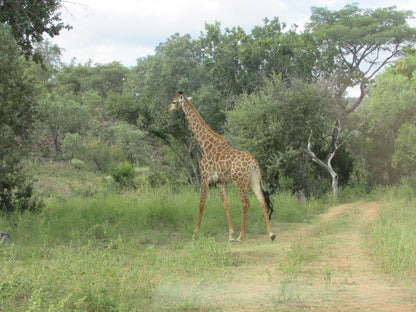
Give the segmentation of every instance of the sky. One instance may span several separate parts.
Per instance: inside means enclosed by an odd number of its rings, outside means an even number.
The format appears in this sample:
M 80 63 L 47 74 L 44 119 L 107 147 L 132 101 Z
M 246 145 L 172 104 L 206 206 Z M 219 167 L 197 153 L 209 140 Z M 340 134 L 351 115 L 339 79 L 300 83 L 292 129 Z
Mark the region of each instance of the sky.
M 117 61 L 128 67 L 135 66 L 138 58 L 154 54 L 155 47 L 164 42 L 172 35 L 178 33 L 182 35 L 189 34 L 194 38 L 198 38 L 205 28 L 205 23 L 220 22 L 222 28 L 240 26 L 249 34 L 254 26 L 263 25 L 265 18 L 271 19 L 277 17 L 289 26 L 295 24 L 301 29 L 309 20 L 311 13 L 311 7 L 325 7 L 331 10 L 341 10 L 346 4 L 356 3 L 361 8 L 375 9 L 381 7 L 387 7 L 395 5 L 400 10 L 412 10 L 416 12 L 416 0 L 358 0 L 354 1 L 334 0 L 316 0 L 312 1 L 294 0 L 117 0 L 62 0 L 61 17 L 64 23 L 71 25 L 74 29 L 68 30 L 62 30 L 59 36 L 47 39 L 62 48 L 62 61 L 68 63 L 72 60 L 83 64 L 90 61 L 94 64 L 104 64 Z M 409 23 L 415 28 L 415 19 Z

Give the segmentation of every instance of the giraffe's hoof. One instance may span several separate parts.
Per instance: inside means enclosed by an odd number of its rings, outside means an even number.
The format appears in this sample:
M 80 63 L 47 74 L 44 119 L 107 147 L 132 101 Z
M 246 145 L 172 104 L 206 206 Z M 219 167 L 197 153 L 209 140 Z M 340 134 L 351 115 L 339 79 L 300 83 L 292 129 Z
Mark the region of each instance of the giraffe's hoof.
M 236 241 L 240 243 L 244 240 L 243 239 L 242 237 L 238 237 Z
M 276 234 L 272 233 L 269 234 L 271 241 L 275 241 L 274 240 L 276 236 Z
M 199 239 L 199 235 L 200 236 L 198 231 L 194 231 L 193 236 L 192 234 L 192 239 L 195 240 Z
M 229 242 L 233 243 L 236 242 L 236 239 L 232 238 L 234 237 L 229 237 Z

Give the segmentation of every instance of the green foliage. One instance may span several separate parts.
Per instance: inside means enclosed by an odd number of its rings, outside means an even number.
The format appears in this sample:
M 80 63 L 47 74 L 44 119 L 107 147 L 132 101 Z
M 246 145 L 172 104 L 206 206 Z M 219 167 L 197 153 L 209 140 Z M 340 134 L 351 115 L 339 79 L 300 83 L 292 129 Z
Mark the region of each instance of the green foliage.
M 59 47 L 47 43 L 36 45 L 36 52 L 42 55 L 43 64 L 26 63 L 18 57 L 22 53 L 17 44 L 10 45 L 6 42 L 13 37 L 2 24 L 2 57 L 13 56 L 1 65 L 2 86 L 0 92 L 8 100 L 2 102 L 1 118 L 9 125 L 1 130 L 2 153 L 14 160 L 20 152 L 15 146 L 30 146 L 20 139 L 31 132 L 32 155 L 36 157 L 53 157 L 57 159 L 78 159 L 84 163 L 77 167 L 106 172 L 112 164 L 127 160 L 136 166 L 150 168 L 149 172 L 135 177 L 136 185 L 180 185 L 187 182 L 196 185 L 199 181 L 198 161 L 201 157 L 201 152 L 180 112 L 170 115 L 162 114 L 174 93 L 180 89 L 193 98 L 193 103 L 211 128 L 227 137 L 233 146 L 251 151 L 262 165 L 266 183 L 270 189 L 301 190 L 309 195 L 322 193 L 329 184 L 322 177 L 326 174 L 313 164 L 304 152 L 310 130 L 314 133 L 314 151 L 320 159 L 325 159 L 328 150 L 348 136 L 346 129 L 352 129 L 359 118 L 345 118 L 357 105 L 344 99 L 342 92 L 348 86 L 362 82 L 366 85 L 372 74 L 363 76 L 362 65 L 377 61 L 382 64 L 384 54 L 376 51 L 390 51 L 394 60 L 408 46 L 414 42 L 414 30 L 406 24 L 406 19 L 412 17 L 413 13 L 392 8 L 374 10 L 363 10 L 352 4 L 336 12 L 321 8 L 314 8 L 307 30 L 301 34 L 295 26 L 289 28 L 277 18 L 263 20 L 264 24 L 247 31 L 240 27 L 222 28 L 219 22 L 207 24 L 197 39 L 187 35 L 174 34 L 158 46 L 154 55 L 139 59 L 137 65 L 129 70 L 117 62 L 106 64 L 61 64 Z M 351 159 L 351 150 L 339 150 L 333 163 L 342 184 L 348 183 L 354 160 L 360 170 L 383 167 L 369 165 L 360 152 L 358 159 Z M 67 27 L 61 24 L 57 10 L 62 3 L 47 4 L 44 0 L 37 8 L 52 19 L 44 25 L 54 26 L 56 33 Z M 391 73 L 412 79 L 413 60 L 406 58 Z M 344 130 L 336 140 L 327 142 L 334 132 L 334 120 L 341 120 L 340 127 Z M 315 84 L 314 80 L 336 81 L 336 86 L 325 89 Z M 5 1 L 5 8 L 22 8 L 17 4 Z M 394 151 L 392 146 L 386 165 L 390 167 Z M 9 77 L 15 77 L 21 84 L 11 85 Z M 27 131 L 35 119 L 36 123 L 35 131 Z M 407 92 L 406 98 L 411 102 L 414 97 L 411 92 Z M 0 15 L 9 16 L 10 11 L 5 10 Z M 21 103 L 17 106 L 6 107 L 10 103 Z M 376 169 L 378 177 L 385 175 Z M 40 118 L 32 118 L 35 111 Z M 347 50 L 346 45 L 356 47 Z M 34 110 L 35 101 L 40 103 Z M 399 167 L 390 170 L 399 172 Z
M 98 139 L 91 139 L 84 144 L 84 153 L 82 159 L 86 161 L 90 165 L 92 169 L 103 172 L 107 171 L 110 166 L 112 161 L 122 158 L 117 156 L 117 148 L 113 146 L 110 146 Z
M 272 80 L 268 81 L 258 94 L 244 95 L 235 103 L 235 108 L 227 113 L 227 123 L 228 135 L 233 145 L 249 151 L 254 155 L 264 169 L 265 181 L 274 188 L 283 187 L 289 187 L 293 190 L 306 190 L 313 193 L 317 189 L 310 189 L 317 173 L 311 165 L 309 159 L 303 152 L 306 147 L 309 133 L 312 128 L 318 136 L 325 128 L 325 122 L 322 118 L 329 101 L 329 94 L 314 84 L 310 84 L 295 80 L 288 82 L 283 80 L 278 76 L 274 76 Z M 278 185 L 283 179 L 288 178 L 293 184 Z
M 395 151 L 392 157 L 392 166 L 400 170 L 402 176 L 411 175 L 416 171 L 416 125 L 412 124 L 405 123 L 400 127 L 394 142 L 394 147 Z
M 63 65 L 61 61 L 61 48 L 47 40 L 35 44 L 35 51 L 34 53 L 41 56 L 41 63 L 37 63 L 33 62 L 28 64 L 26 71 L 29 76 L 36 81 L 45 89 L 41 90 L 46 93 L 52 91 L 53 83 L 53 78 L 59 71 Z
M 90 63 L 74 65 L 76 64 L 71 64 L 62 68 L 54 78 L 56 85 L 56 91 L 60 94 L 72 93 L 72 94 L 80 96 L 90 90 L 96 90 L 101 98 L 106 99 L 110 93 L 122 93 L 124 84 L 128 71 L 129 70 L 117 62 L 114 62 L 102 65 L 98 63 L 94 66 Z
M 32 187 L 28 179 L 21 169 L 20 162 L 26 154 L 29 134 L 32 129 L 34 118 L 35 120 L 36 93 L 37 85 L 25 74 L 25 60 L 20 57 L 20 50 L 12 36 L 9 27 L 0 24 L 0 29 L 0 210 L 10 211 L 15 210 L 37 209 L 39 206 L 38 200 L 32 198 Z
M 137 121 L 139 109 L 137 101 L 128 94 L 124 93 L 117 93 L 111 92 L 108 96 L 105 103 L 105 106 L 109 114 L 118 120 L 122 120 L 126 122 L 134 125 Z
M 378 75 L 373 86 L 370 91 L 370 95 L 367 103 L 368 109 L 368 121 L 363 127 L 353 141 L 352 148 L 359 164 L 372 184 L 388 184 L 398 182 L 401 174 L 405 173 L 402 169 L 411 167 L 412 148 L 408 144 L 412 142 L 412 126 L 415 122 L 413 117 L 416 113 L 416 82 L 414 78 L 416 59 L 415 55 L 410 55 L 392 65 L 384 72 Z M 410 159 L 404 158 L 407 153 Z M 393 154 L 396 159 L 393 161 Z
M 405 181 L 405 183 L 387 190 L 383 190 L 380 195 L 383 200 L 380 217 L 376 220 L 366 232 L 370 248 L 374 258 L 383 268 L 386 272 L 413 280 L 416 278 L 416 216 L 415 185 L 414 181 Z
M 154 170 L 150 172 L 146 178 L 146 181 L 148 185 L 152 188 L 157 188 L 164 185 L 168 184 L 170 180 L 171 181 L 174 182 L 173 177 L 170 177 L 165 174 L 164 173 L 157 170 Z
M 41 209 L 43 205 L 41 201 L 34 195 L 32 181 L 25 174 L 21 167 L 15 164 L 6 165 L 3 161 L 0 165 L 0 212 L 5 211 L 9 212 L 14 211 L 23 211 L 28 210 L 37 211 Z
M 277 214 L 276 219 L 279 222 L 308 222 L 317 214 L 325 210 L 326 205 L 312 197 L 308 200 L 300 193 L 293 195 L 289 192 L 282 192 L 273 197 L 273 205 Z
M 69 95 L 62 96 L 55 94 L 50 94 L 41 101 L 38 108 L 40 117 L 37 127 L 44 130 L 52 139 L 55 155 L 59 155 L 61 152 L 61 142 L 65 134 L 70 133 L 84 133 L 89 126 L 90 118 L 87 108 L 75 100 Z
M 118 183 L 123 187 L 132 187 L 133 185 L 133 180 L 135 176 L 135 171 L 134 166 L 129 162 L 125 161 L 118 164 L 114 165 L 110 167 L 110 173 L 114 180 Z
M 280 74 L 285 78 L 290 76 L 301 77 L 308 79 L 312 77 L 312 71 L 316 57 L 315 46 L 309 35 L 298 34 L 294 28 L 285 32 L 286 27 L 277 17 L 270 20 L 265 18 L 264 25 L 254 27 L 249 34 L 240 27 L 227 28 L 223 31 L 218 22 L 212 25 L 207 24 L 197 43 L 201 46 L 202 53 L 201 58 L 208 70 L 207 74 L 208 82 L 212 83 L 223 95 L 226 99 L 244 92 L 252 93 L 262 86 L 264 80 L 273 74 Z
M 406 20 L 415 16 L 413 11 L 399 11 L 394 7 L 381 8 L 374 10 L 359 8 L 357 4 L 351 4 L 338 11 L 334 11 L 321 7 L 312 7 L 311 21 L 306 28 L 312 33 L 321 48 L 321 56 L 318 64 L 325 76 L 333 74 L 334 68 L 338 79 L 338 87 L 341 95 L 347 87 L 359 84 L 366 84 L 385 64 L 382 60 L 396 58 L 408 47 L 413 45 L 416 40 L 416 29 L 410 27 Z
M 36 86 L 24 72 L 26 63 L 19 55 L 20 50 L 10 33 L 10 28 L 0 24 L 0 44 L 1 48 L 0 52 L 0 122 L 2 137 L 1 144 L 16 145 L 18 140 L 26 135 L 29 130 L 34 118 L 35 114 L 34 110 L 36 97 Z
M 125 158 L 131 162 L 135 162 L 144 161 L 144 160 L 148 154 L 147 146 L 144 139 L 145 133 L 136 127 L 123 122 L 114 124 L 112 128 L 114 132 L 115 142 L 122 150 Z
M 14 37 L 17 43 L 19 44 L 26 55 L 31 55 L 33 51 L 33 43 L 42 42 L 44 33 L 48 34 L 51 37 L 58 35 L 62 29 L 71 29 L 70 25 L 65 25 L 62 22 L 60 17 L 61 1 L 47 0 L 34 1 L 26 0 L 17 2 L 12 0 L 4 0 L 1 2 L 0 21 L 3 25 L 10 25 Z M 41 55 L 34 55 L 39 58 Z
M 81 136 L 77 133 L 66 133 L 64 138 L 62 141 L 61 150 L 62 148 L 62 154 L 65 159 L 71 160 L 74 158 L 78 158 L 84 154 L 85 153 L 84 148 L 85 148 L 83 144 Z

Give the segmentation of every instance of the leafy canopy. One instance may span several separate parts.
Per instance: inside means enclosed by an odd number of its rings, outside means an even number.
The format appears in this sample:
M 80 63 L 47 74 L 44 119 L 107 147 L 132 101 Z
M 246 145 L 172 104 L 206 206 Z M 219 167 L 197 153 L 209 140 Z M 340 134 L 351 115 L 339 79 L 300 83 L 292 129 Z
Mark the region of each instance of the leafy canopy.
M 12 0 L 0 0 L 0 22 L 4 25 L 8 25 L 12 28 L 12 33 L 17 42 L 21 47 L 26 55 L 31 55 L 33 51 L 33 43 L 41 42 L 43 39 L 43 34 L 45 33 L 52 37 L 58 35 L 62 29 L 71 29 L 71 26 L 64 24 L 61 20 L 59 9 L 61 8 L 62 0 L 22 0 L 18 1 Z
M 386 64 L 402 55 L 404 50 L 416 42 L 416 30 L 408 25 L 407 20 L 415 15 L 412 11 L 398 11 L 396 7 L 380 8 L 375 10 L 358 8 L 357 4 L 351 4 L 338 11 L 331 11 L 326 8 L 316 7 L 312 8 L 311 22 L 307 25 L 307 30 L 313 34 L 319 44 L 322 55 L 318 65 L 323 75 L 330 75 L 336 72 L 338 77 L 338 83 L 341 95 L 350 86 L 362 83 L 366 83 L 376 75 Z

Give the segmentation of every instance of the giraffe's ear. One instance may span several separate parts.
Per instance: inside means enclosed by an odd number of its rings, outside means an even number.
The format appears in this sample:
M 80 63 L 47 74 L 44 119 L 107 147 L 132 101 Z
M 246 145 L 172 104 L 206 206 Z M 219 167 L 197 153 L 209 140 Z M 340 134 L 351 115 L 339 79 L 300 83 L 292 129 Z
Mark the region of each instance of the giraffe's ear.
M 189 100 L 190 100 L 193 98 L 191 97 L 186 98 Z

